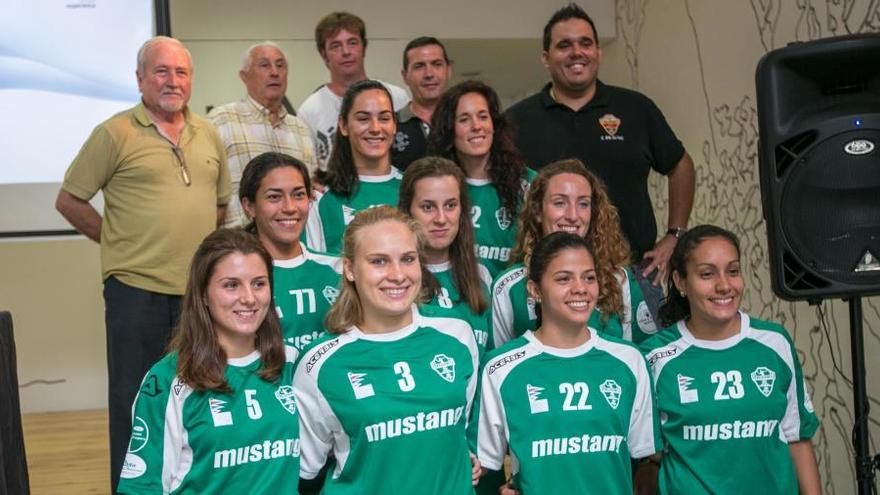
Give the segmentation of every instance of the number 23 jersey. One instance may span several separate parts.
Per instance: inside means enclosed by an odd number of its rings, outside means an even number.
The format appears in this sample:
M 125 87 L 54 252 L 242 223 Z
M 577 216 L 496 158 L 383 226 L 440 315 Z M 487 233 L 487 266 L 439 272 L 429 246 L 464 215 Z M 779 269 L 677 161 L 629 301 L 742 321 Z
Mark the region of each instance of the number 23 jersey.
M 301 427 L 301 476 L 309 480 L 317 475 L 332 447 L 336 464 L 327 479 L 323 494 L 473 494 L 466 429 L 471 402 L 475 393 L 478 362 L 478 348 L 471 327 L 460 319 L 424 317 L 413 306 L 413 323 L 399 330 L 380 334 L 366 334 L 354 326 L 342 334 L 325 336 L 305 350 L 297 366 L 294 380 Z
M 798 485 L 788 443 L 812 438 L 819 424 L 804 383 L 803 374 L 793 344 L 784 329 L 777 324 L 754 319 L 740 312 L 740 333 L 724 340 L 712 341 L 696 339 L 682 320 L 641 344 L 652 369 L 666 447 L 659 477 L 660 493 L 747 493 L 780 494 L 797 493 Z

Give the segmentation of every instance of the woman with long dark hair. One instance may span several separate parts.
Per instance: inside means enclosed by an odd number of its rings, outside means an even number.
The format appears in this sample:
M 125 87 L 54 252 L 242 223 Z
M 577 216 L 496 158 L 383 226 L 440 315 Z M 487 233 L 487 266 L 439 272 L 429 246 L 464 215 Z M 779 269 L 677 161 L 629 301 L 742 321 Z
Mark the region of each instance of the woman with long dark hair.
M 133 407 L 132 435 L 118 490 L 119 493 L 297 493 L 299 464 L 299 428 L 292 386 L 293 366 L 298 351 L 283 344 L 278 320 L 272 307 L 272 259 L 255 237 L 241 230 L 222 229 L 210 234 L 197 249 L 191 264 L 178 328 L 167 353 L 146 375 Z
M 501 110 L 499 99 L 494 89 L 482 82 L 470 80 L 457 84 L 444 93 L 432 117 L 432 130 L 429 136 L 428 153 L 449 159 L 458 164 L 467 178 L 468 192 L 472 202 L 471 214 L 478 257 L 494 277 L 509 264 L 510 252 L 516 237 L 517 221 L 522 205 L 523 196 L 535 174 L 526 164 L 513 142 L 512 128 Z
M 463 173 L 456 164 L 444 158 L 429 156 L 414 161 L 407 169 L 403 176 L 398 207 L 418 222 L 426 242 L 424 253 L 427 268 L 439 284 L 438 289 L 423 307 L 426 314 L 462 318 L 473 327 L 481 352 L 492 347 L 488 286 L 491 282 L 491 276 L 485 267 L 478 263 L 474 250 L 474 236 L 469 214 L 470 205 Z
M 493 298 L 493 334 L 497 345 L 536 328 L 537 318 L 534 300 L 527 295 L 528 266 L 534 247 L 543 237 L 558 231 L 575 234 L 584 238 L 591 244 L 595 258 L 599 295 L 590 325 L 601 332 L 638 343 L 657 331 L 633 273 L 629 269 L 629 247 L 620 229 L 617 211 L 610 201 L 604 183 L 578 160 L 570 159 L 552 163 L 543 168 L 531 185 L 522 216 L 522 223 L 512 257 L 516 263 L 496 277 L 492 290 Z
M 269 152 L 257 156 L 248 163 L 242 174 L 239 191 L 241 204 L 250 222 L 244 229 L 256 235 L 273 258 L 274 298 L 285 342 L 300 349 L 323 333 L 323 319 L 338 294 L 341 269 L 341 258 L 311 251 L 300 241 L 310 209 L 311 183 L 306 165 L 295 158 L 281 153 Z
M 819 426 L 805 383 L 801 365 L 791 338 L 781 325 L 752 317 L 740 309 L 745 282 L 742 276 L 739 243 L 733 232 L 712 225 L 701 225 L 689 230 L 677 244 L 671 256 L 667 298 L 660 310 L 661 322 L 669 326 L 641 345 L 651 366 L 660 414 L 665 418 L 662 427 L 665 449 L 659 464 L 659 493 L 706 493 L 819 494 L 821 489 L 816 460 L 810 440 Z M 658 480 L 655 460 L 642 466 L 640 475 Z
M 606 337 L 587 325 L 600 294 L 596 265 L 587 240 L 576 234 L 556 232 L 544 237 L 534 246 L 529 262 L 528 291 L 537 302 L 539 318 L 537 330 L 527 332 L 487 355 L 481 375 L 478 433 L 478 458 L 486 469 L 501 469 L 508 448 L 512 458 L 513 478 L 507 487 L 525 495 L 553 492 L 569 494 L 610 494 L 629 495 L 633 493 L 631 460 L 651 456 L 660 446 L 659 423 L 647 364 L 638 349 L 631 343 Z
M 309 215 L 306 240 L 309 247 L 317 251 L 335 254 L 340 252 L 344 230 L 358 212 L 371 206 L 385 204 L 396 205 L 401 175 L 391 164 L 391 148 L 396 132 L 396 119 L 389 91 L 382 83 L 374 80 L 364 80 L 351 85 L 343 96 L 337 130 L 334 136 L 333 149 L 325 170 L 318 170 L 315 178 L 327 189 L 319 194 Z
M 423 287 L 422 232 L 413 220 L 395 208 L 382 205 L 359 212 L 345 231 L 343 246 L 343 280 L 340 294 L 326 317 L 327 334 L 305 350 L 295 372 L 295 391 L 301 426 L 301 476 L 307 480 L 315 478 L 332 450 L 335 460 L 322 492 L 327 495 L 355 493 L 362 494 L 412 493 L 444 495 L 473 493 L 473 484 L 479 475 L 479 466 L 470 456 L 466 430 L 476 385 L 479 350 L 470 325 L 459 319 L 422 316 L 415 302 L 430 295 Z

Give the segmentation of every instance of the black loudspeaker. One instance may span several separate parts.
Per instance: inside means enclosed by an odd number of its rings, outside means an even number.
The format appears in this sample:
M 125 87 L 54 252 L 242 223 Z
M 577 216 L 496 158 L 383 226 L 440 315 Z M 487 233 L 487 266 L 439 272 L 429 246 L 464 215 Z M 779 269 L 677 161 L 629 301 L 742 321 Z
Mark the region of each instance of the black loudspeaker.
M 765 54 L 755 71 L 760 135 L 759 156 L 763 211 L 767 226 L 772 288 L 782 299 L 818 301 L 826 298 L 880 294 L 880 35 L 857 35 L 794 44 Z

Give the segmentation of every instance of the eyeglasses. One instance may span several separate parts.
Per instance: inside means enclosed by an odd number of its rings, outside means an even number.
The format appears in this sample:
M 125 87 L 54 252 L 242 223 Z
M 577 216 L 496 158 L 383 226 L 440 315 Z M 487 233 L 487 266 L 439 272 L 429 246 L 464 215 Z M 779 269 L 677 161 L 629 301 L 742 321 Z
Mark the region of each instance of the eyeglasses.
M 184 158 L 184 154 L 182 150 L 177 146 L 173 146 L 172 150 L 174 154 L 178 160 L 179 164 L 179 170 L 181 179 L 186 186 L 191 186 L 191 181 L 190 174 Z

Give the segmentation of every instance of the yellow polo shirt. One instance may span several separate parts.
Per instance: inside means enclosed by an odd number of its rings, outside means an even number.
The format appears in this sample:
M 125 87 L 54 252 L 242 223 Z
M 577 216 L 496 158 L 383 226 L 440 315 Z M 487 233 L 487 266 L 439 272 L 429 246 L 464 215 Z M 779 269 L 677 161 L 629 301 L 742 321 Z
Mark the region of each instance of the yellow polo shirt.
M 159 293 L 179 295 L 184 293 L 187 272 L 192 256 L 202 239 L 215 228 L 217 217 L 216 206 L 228 204 L 231 194 L 230 178 L 223 145 L 214 127 L 207 121 L 186 110 L 185 123 L 179 142 L 179 149 L 192 181 L 188 187 L 184 182 L 179 161 L 170 142 L 160 134 L 142 104 L 115 115 L 96 127 L 66 172 L 62 189 L 83 200 L 89 200 L 102 189 L 105 202 L 100 242 L 103 279 L 113 275 L 127 285 Z

